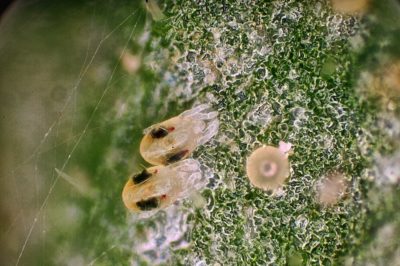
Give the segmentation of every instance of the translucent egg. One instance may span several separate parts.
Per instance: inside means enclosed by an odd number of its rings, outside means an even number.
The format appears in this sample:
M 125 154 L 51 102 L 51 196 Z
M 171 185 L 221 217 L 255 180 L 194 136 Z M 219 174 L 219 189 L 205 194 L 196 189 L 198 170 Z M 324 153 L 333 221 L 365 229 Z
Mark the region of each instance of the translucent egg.
M 333 10 L 337 12 L 347 14 L 365 12 L 368 7 L 369 1 L 370 0 L 331 0 Z
M 366 72 L 362 73 L 360 81 L 359 89 L 363 92 L 367 93 L 367 95 L 371 94 L 375 99 L 376 97 L 377 102 L 390 111 L 396 111 L 400 106 L 400 60 L 396 59 L 389 59 L 388 61 L 378 67 L 372 72 Z
M 400 95 L 400 61 L 396 61 L 387 65 L 385 69 L 384 67 L 382 71 L 383 72 L 382 77 L 384 86 L 387 88 L 389 97 L 391 96 L 394 97 L 399 97 Z
M 218 132 L 219 124 L 217 117 L 218 113 L 214 111 L 210 111 L 210 107 L 206 104 L 202 104 L 192 109 L 188 110 L 177 116 L 160 123 L 151 126 L 144 131 L 145 135 L 142 140 L 140 146 L 140 152 L 143 158 L 148 162 L 154 165 L 167 165 L 181 160 L 188 157 L 198 146 L 207 142 Z
M 125 205 L 128 209 L 137 212 L 156 211 L 167 207 L 178 200 L 188 197 L 192 191 L 198 189 L 204 185 L 205 181 L 198 161 L 193 159 L 188 159 L 166 166 L 156 166 L 148 168 L 139 173 L 132 176 L 126 183 L 122 193 L 122 198 Z
M 281 186 L 288 177 L 290 173 L 289 162 L 287 157 L 285 153 L 281 149 L 271 146 L 265 146 L 257 149 L 253 152 L 247 160 L 246 167 L 247 175 L 251 183 L 256 187 L 265 190 L 273 190 Z
M 346 191 L 347 187 L 347 183 L 342 173 L 334 172 L 328 175 L 320 180 L 317 184 L 316 188 L 317 192 L 317 199 L 320 204 L 324 206 L 332 206 L 338 203 L 338 202 L 344 195 Z

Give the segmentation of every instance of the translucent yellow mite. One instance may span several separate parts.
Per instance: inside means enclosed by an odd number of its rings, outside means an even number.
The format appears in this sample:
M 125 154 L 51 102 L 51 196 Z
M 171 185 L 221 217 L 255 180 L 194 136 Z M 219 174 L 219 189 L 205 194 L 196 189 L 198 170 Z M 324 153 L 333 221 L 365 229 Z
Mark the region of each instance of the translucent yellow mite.
M 210 111 L 210 106 L 206 104 L 202 104 L 192 109 L 188 110 L 177 116 L 160 123 L 151 126 L 144 131 L 145 135 L 142 140 L 140 146 L 140 153 L 145 160 L 151 164 L 156 165 L 167 165 L 181 160 L 188 157 L 198 146 L 207 142 L 218 132 L 219 123 L 217 119 L 218 112 Z
M 284 154 L 290 149 L 290 145 L 282 142 L 280 148 L 278 148 L 271 146 L 264 146 L 257 149 L 248 157 L 246 165 L 246 169 L 247 175 L 252 185 L 258 188 L 265 190 L 273 190 L 283 185 L 284 181 L 289 177 L 290 173 L 290 168 L 287 154 Z
M 188 159 L 177 163 L 166 166 L 156 166 L 148 168 L 139 173 L 132 176 L 126 183 L 122 193 L 122 198 L 124 203 L 127 208 L 135 212 L 139 212 L 156 211 L 167 207 L 178 200 L 189 196 L 192 191 L 202 186 L 204 182 L 202 172 L 200 168 L 200 164 L 195 159 Z

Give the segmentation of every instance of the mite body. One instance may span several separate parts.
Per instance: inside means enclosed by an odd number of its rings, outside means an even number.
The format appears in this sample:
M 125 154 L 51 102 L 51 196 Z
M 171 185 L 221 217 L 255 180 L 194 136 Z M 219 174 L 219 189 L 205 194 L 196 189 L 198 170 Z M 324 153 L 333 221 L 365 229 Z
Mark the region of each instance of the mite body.
M 218 131 L 219 123 L 217 119 L 218 112 L 210 111 L 210 107 L 206 104 L 202 104 L 192 109 L 186 111 L 177 116 L 160 123 L 151 126 L 144 131 L 145 135 L 142 140 L 140 146 L 140 152 L 143 158 L 148 162 L 154 165 L 164 165 L 171 164 L 186 158 L 200 145 L 205 143 L 213 137 Z
M 123 202 L 127 208 L 135 212 L 154 211 L 167 207 L 176 201 L 188 196 L 193 189 L 200 188 L 204 182 L 202 173 L 198 161 L 192 159 L 188 159 L 166 166 L 156 166 L 145 169 L 140 173 L 132 176 L 126 183 L 122 193 Z

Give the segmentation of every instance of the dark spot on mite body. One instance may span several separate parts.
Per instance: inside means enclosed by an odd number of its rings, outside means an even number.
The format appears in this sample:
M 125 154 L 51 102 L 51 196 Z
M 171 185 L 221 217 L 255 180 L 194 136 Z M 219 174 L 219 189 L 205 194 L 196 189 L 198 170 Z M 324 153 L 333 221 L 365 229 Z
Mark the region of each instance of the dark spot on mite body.
M 181 151 L 167 155 L 167 157 L 166 161 L 168 164 L 176 162 L 181 160 L 188 152 L 188 150 L 185 150 Z
M 147 179 L 151 177 L 151 173 L 147 172 L 146 169 L 141 172 L 142 173 L 137 174 L 132 177 L 132 180 L 134 184 L 138 184 L 143 182 L 147 180 Z
M 145 200 L 142 200 L 138 202 L 136 202 L 137 207 L 141 210 L 144 211 L 148 211 L 159 207 L 159 200 L 155 197 L 150 198 Z
M 169 131 L 166 128 L 162 127 L 158 127 L 160 128 L 155 128 L 151 130 L 150 134 L 152 138 L 157 139 L 162 138 L 168 135 Z

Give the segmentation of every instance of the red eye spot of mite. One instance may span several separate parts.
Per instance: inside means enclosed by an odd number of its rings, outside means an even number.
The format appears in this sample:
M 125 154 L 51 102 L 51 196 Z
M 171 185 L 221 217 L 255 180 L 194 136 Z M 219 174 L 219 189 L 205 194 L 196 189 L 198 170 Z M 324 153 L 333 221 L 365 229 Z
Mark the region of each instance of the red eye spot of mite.
M 161 196 L 162 201 L 163 200 L 167 198 L 167 195 L 165 194 Z
M 175 127 L 171 127 L 167 129 L 170 133 L 171 132 L 175 130 Z
M 158 173 L 158 169 L 157 168 L 154 172 L 154 174 L 157 174 Z

